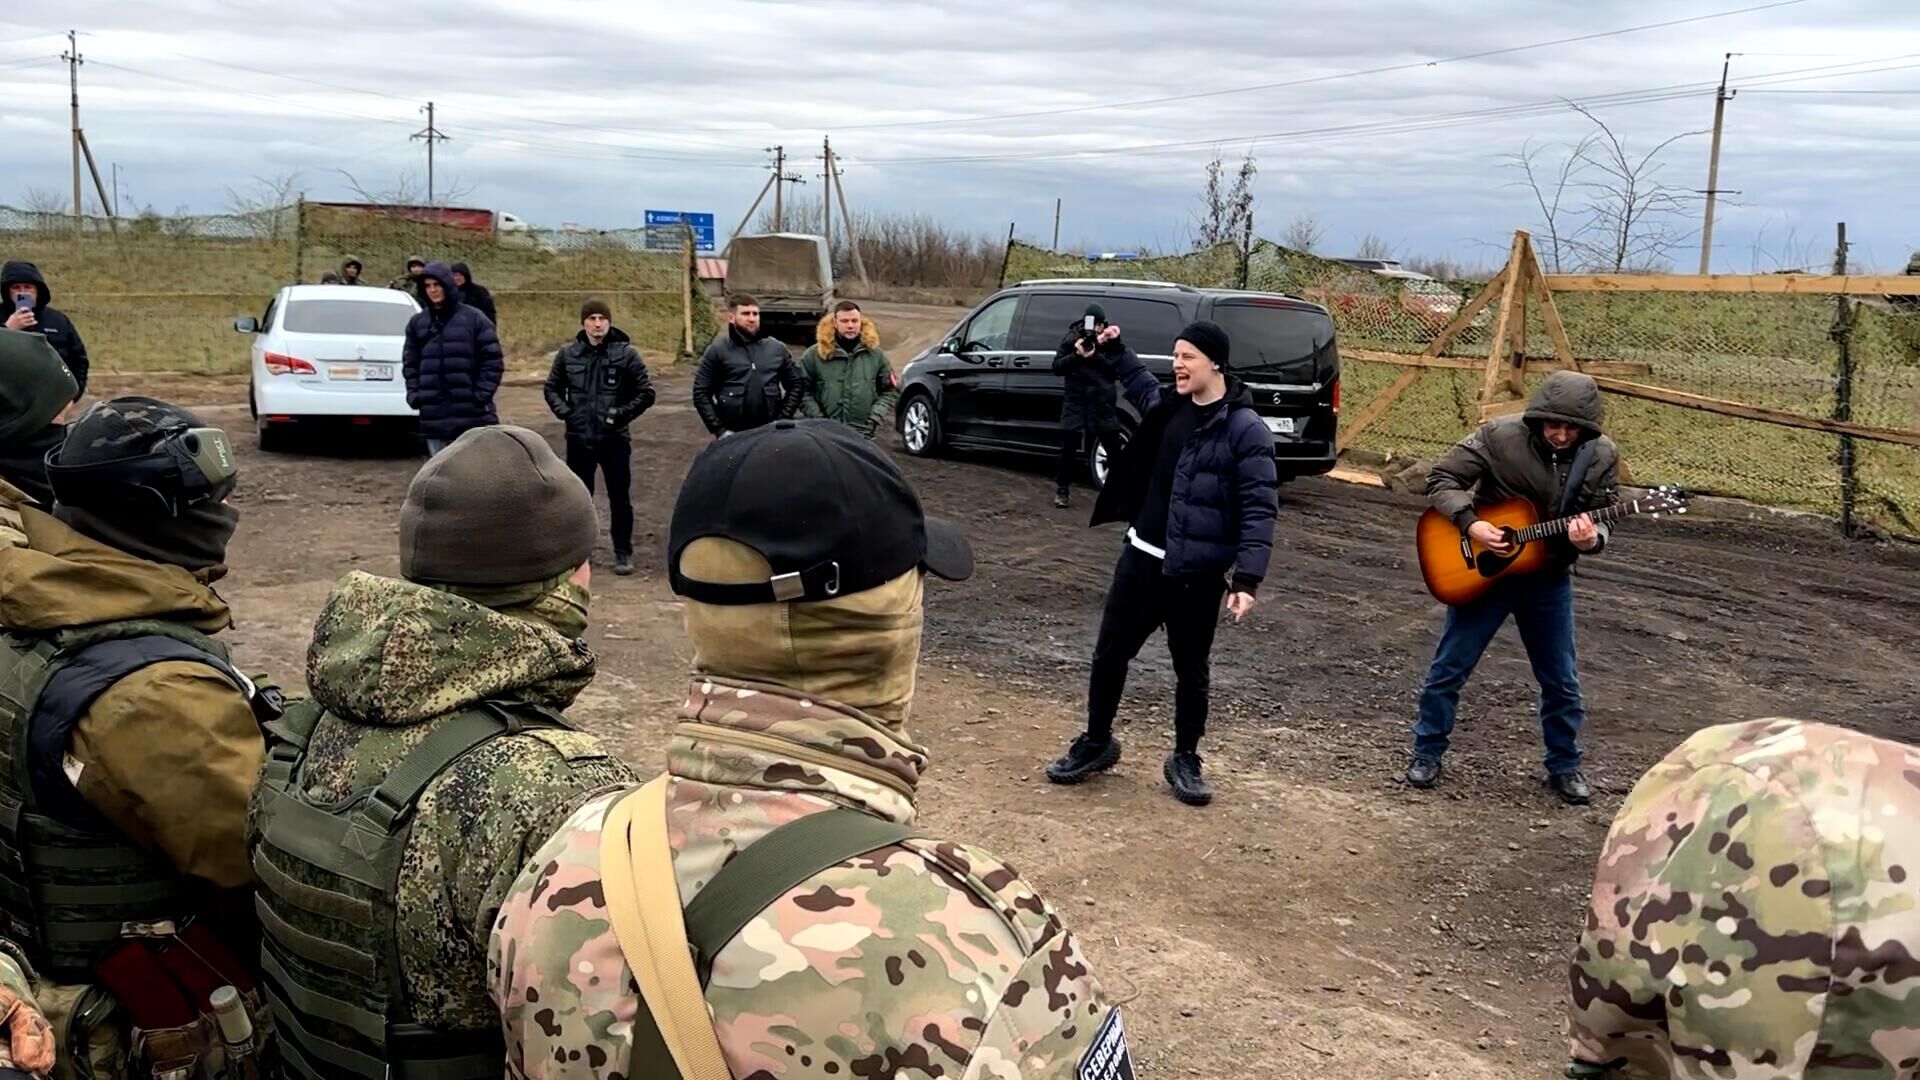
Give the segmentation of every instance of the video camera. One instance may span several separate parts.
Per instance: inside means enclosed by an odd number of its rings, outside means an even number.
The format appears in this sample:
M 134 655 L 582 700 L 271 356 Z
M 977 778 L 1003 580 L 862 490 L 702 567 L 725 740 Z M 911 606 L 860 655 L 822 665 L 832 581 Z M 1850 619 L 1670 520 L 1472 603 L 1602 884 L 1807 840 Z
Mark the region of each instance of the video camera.
M 1100 328 L 1095 316 L 1087 313 L 1083 318 L 1081 323 L 1076 332 L 1078 343 L 1090 351 L 1097 347 Z

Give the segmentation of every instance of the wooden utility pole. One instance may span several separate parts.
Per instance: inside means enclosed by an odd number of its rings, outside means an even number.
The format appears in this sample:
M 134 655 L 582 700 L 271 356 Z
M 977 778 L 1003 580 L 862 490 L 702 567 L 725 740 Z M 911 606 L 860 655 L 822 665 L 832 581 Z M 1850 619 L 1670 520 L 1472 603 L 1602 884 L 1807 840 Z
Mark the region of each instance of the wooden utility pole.
M 823 226 L 822 233 L 828 244 L 829 255 L 831 259 L 832 231 L 832 213 L 835 173 L 829 137 L 823 137 L 822 171 L 823 187 Z
M 1738 54 L 1728 52 L 1723 61 L 1723 71 L 1716 97 L 1715 115 L 1711 140 L 1709 172 L 1705 197 L 1705 216 L 1703 225 L 1699 275 L 1710 274 L 1711 248 L 1718 189 L 1717 181 L 1726 103 L 1732 96 L 1726 87 L 1731 57 Z
M 775 202 L 774 203 L 775 232 L 784 232 L 784 186 L 789 183 L 802 184 L 806 181 L 800 175 L 787 172 L 784 145 L 770 148 L 775 157 L 773 176 Z
M 855 270 L 861 281 L 863 294 L 871 294 L 870 283 L 859 245 L 856 228 L 847 201 L 836 158 L 829 154 L 827 163 L 830 182 L 837 193 L 849 242 L 849 246 Z
M 1849 296 L 1841 294 L 1837 296 L 1836 319 L 1832 335 L 1837 347 L 1837 377 L 1835 381 L 1834 420 L 1843 423 L 1851 423 L 1854 385 L 1854 365 L 1851 345 L 1854 304 Z M 1856 447 L 1851 434 L 1840 434 L 1836 464 L 1840 471 L 1841 525 L 1843 535 L 1853 537 L 1857 492 Z M 1846 222 L 1837 224 L 1837 242 L 1833 274 L 1844 277 L 1848 270 L 1849 247 Z
M 68 32 L 69 48 L 60 57 L 68 63 L 70 76 L 72 189 L 74 227 L 77 234 L 82 230 L 83 208 L 81 172 L 81 141 L 77 84 L 77 69 L 84 61 L 77 47 L 77 33 L 71 28 Z
M 438 141 L 446 141 L 449 137 L 439 131 L 435 125 L 435 104 L 430 100 L 426 105 L 424 111 L 427 117 L 427 124 L 424 129 L 411 135 L 410 139 L 425 140 L 427 148 L 427 204 L 431 206 L 435 205 L 435 161 L 434 144 Z
M 1063 201 L 1062 197 L 1056 197 L 1056 210 L 1054 219 L 1052 241 L 1050 250 L 1057 252 L 1059 247 L 1059 235 Z

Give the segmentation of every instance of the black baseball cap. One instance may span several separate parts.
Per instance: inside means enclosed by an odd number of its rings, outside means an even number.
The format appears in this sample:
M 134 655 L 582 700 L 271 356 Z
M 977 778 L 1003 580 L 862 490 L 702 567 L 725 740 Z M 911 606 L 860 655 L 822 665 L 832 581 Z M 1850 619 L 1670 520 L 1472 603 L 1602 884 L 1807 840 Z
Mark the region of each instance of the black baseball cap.
M 917 495 L 888 456 L 846 426 L 830 420 L 783 420 L 718 439 L 696 457 L 679 493 L 669 529 L 668 566 L 674 593 L 709 605 L 733 605 L 819 601 L 876 588 L 917 566 L 951 582 L 968 579 L 974 568 L 971 546 L 954 524 L 925 515 Z M 705 537 L 725 538 L 752 548 L 770 564 L 773 574 L 766 582 L 724 584 L 691 580 L 682 574 L 679 561 L 689 543 Z

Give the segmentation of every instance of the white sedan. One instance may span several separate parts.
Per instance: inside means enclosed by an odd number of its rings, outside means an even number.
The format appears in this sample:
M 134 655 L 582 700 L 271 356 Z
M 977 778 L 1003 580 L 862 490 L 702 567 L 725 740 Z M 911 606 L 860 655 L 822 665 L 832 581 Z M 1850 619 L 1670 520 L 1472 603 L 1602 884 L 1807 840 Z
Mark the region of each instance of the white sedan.
M 407 404 L 401 365 L 406 325 L 420 307 L 407 292 L 368 286 L 296 285 L 282 287 L 259 318 L 236 318 L 235 331 L 251 334 L 250 401 L 262 450 L 281 449 L 292 429 L 332 424 L 366 428 L 379 424 L 417 430 L 417 412 Z

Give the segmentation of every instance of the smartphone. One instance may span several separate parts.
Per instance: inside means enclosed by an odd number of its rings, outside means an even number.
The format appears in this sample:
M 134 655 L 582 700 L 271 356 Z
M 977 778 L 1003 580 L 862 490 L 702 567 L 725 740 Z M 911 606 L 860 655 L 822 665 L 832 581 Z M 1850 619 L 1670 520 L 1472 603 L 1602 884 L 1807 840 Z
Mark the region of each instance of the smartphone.
M 36 305 L 36 295 L 31 292 L 19 294 L 15 299 L 14 304 L 16 311 L 31 309 Z

